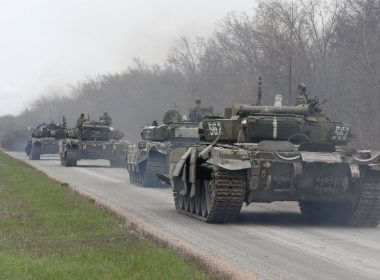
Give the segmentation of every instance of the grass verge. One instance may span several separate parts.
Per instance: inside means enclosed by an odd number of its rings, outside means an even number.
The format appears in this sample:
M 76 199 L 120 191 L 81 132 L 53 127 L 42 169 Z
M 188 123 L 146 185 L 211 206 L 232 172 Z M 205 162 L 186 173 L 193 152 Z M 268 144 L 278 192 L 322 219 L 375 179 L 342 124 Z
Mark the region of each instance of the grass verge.
M 126 231 L 123 227 L 123 220 L 112 213 L 96 207 L 93 203 L 45 176 L 38 171 L 0 152 L 0 279 L 209 279 L 209 277 L 194 264 L 188 263 L 177 253 L 168 249 L 159 247 L 148 240 L 143 240 Z

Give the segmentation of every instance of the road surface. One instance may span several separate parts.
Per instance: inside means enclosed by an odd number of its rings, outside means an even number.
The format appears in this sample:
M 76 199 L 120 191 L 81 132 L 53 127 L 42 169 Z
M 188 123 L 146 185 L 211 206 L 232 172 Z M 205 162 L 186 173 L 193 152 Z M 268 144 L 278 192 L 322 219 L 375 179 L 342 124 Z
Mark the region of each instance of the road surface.
M 380 226 L 374 229 L 325 226 L 315 226 L 307 224 L 300 215 L 297 204 L 289 203 L 258 204 L 243 208 L 240 218 L 233 224 L 221 225 L 207 224 L 176 212 L 174 205 L 170 188 L 144 188 L 130 184 L 127 171 L 121 168 L 108 168 L 108 161 L 97 160 L 93 161 L 78 161 L 78 167 L 61 167 L 58 156 L 42 156 L 42 161 L 27 161 L 25 154 L 20 152 L 10 152 L 14 157 L 28 162 L 53 177 L 85 191 L 104 198 L 108 201 L 172 234 L 173 234 L 219 258 L 229 261 L 246 271 L 251 272 L 260 279 L 380 279 Z

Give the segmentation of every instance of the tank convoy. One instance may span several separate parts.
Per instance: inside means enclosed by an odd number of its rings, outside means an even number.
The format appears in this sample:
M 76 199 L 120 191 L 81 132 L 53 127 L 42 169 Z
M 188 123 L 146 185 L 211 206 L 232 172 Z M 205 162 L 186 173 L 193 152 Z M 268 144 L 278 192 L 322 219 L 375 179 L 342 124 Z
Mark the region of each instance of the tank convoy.
M 63 166 L 76 166 L 78 161 L 84 159 L 102 159 L 109 160 L 111 167 L 125 167 L 127 150 L 129 144 L 123 138 L 123 133 L 115 129 L 111 125 L 111 119 L 106 112 L 98 121 L 86 119 L 82 113 L 79 119 L 78 119 L 76 127 L 68 130 L 67 137 L 63 139 L 59 142 L 59 149 L 61 164 Z
M 169 177 L 173 192 L 175 206 L 178 211 L 210 223 L 226 223 L 233 222 L 239 214 L 244 203 L 248 205 L 255 202 L 266 203 L 277 201 L 297 201 L 301 212 L 309 221 L 325 221 L 342 224 L 373 227 L 378 225 L 380 217 L 380 151 L 358 150 L 347 147 L 351 137 L 351 127 L 345 123 L 332 121 L 322 112 L 318 97 L 308 97 L 305 86 L 301 83 L 295 106 L 282 106 L 282 96 L 277 96 L 274 106 L 261 106 L 262 89 L 260 80 L 258 94 L 257 105 L 235 105 L 231 108 L 227 108 L 223 118 L 205 118 L 200 125 L 200 139 L 207 142 L 189 147 L 179 147 L 170 153 L 169 166 Z
M 53 121 L 49 124 L 43 123 L 37 126 L 33 131 L 31 137 L 27 140 L 27 144 L 25 148 L 25 152 L 30 160 L 40 160 L 40 156 L 44 154 L 57 154 L 58 152 L 59 140 L 64 138 L 66 134 L 67 128 L 67 124 L 64 116 L 62 121 L 58 124 Z
M 169 152 L 178 147 L 188 147 L 200 142 L 198 132 L 199 121 L 207 115 L 212 114 L 214 108 L 203 108 L 199 99 L 197 99 L 195 107 L 189 110 L 189 119 L 184 119 L 177 110 L 169 110 L 164 113 L 163 122 L 160 126 L 155 120 L 151 125 L 143 127 L 141 134 L 142 140 L 136 144 L 130 145 L 127 158 L 127 169 L 129 173 L 130 183 L 147 187 L 161 186 L 162 182 L 157 175 L 162 174 L 168 175 L 169 165 L 168 167 Z

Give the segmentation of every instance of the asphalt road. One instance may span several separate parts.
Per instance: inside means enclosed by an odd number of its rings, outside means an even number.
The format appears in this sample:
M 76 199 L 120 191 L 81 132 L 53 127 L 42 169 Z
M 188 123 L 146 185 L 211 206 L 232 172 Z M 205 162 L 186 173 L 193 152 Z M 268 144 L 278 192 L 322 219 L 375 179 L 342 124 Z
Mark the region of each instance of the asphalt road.
M 129 183 L 128 174 L 125 169 L 108 167 L 108 162 L 100 160 L 92 161 L 80 161 L 77 167 L 64 168 L 60 166 L 58 156 L 43 156 L 41 161 L 28 161 L 36 167 L 61 181 L 66 182 L 79 188 L 102 197 L 122 208 L 208 252 L 212 255 L 231 262 L 245 270 L 253 273 L 261 279 L 380 279 L 380 227 L 373 229 L 361 229 L 345 227 L 321 226 L 315 226 L 307 224 L 300 215 L 297 204 L 289 203 L 258 204 L 243 208 L 240 218 L 234 224 L 220 225 L 207 224 L 176 212 L 174 205 L 170 188 L 146 188 L 135 186 Z M 25 154 L 20 152 L 9 153 L 19 159 L 27 161 Z

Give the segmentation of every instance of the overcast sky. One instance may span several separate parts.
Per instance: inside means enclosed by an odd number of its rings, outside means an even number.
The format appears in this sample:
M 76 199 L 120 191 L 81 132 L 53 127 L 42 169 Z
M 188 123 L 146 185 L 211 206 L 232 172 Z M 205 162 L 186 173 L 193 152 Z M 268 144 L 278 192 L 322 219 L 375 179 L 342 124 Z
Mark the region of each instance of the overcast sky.
M 255 0 L 142 0 L 138 1 L 126 0 L 0 0 L 0 115 L 12 113 L 17 114 L 39 96 L 60 91 L 76 81 L 98 74 L 119 71 L 127 68 L 135 57 L 139 57 L 149 63 L 160 63 L 164 61 L 168 50 L 178 36 L 207 36 L 211 34 L 217 21 L 230 11 L 252 11 Z

